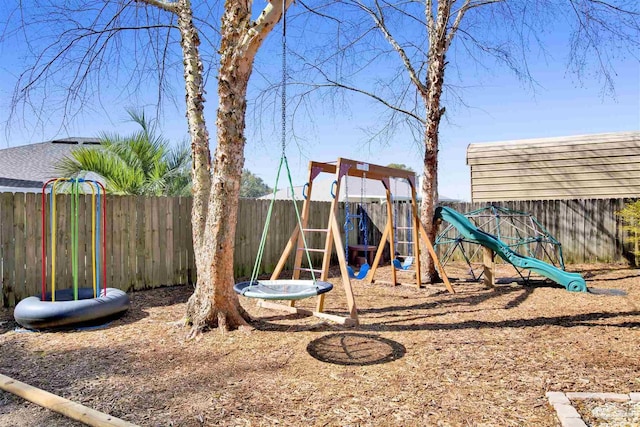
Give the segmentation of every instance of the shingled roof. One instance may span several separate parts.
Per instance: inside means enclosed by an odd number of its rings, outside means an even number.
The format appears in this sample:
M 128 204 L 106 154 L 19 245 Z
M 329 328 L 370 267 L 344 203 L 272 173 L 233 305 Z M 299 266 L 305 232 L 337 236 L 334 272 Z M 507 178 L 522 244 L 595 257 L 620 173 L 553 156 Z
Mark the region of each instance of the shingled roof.
M 40 190 L 47 180 L 58 177 L 55 166 L 61 159 L 71 154 L 73 150 L 83 146 L 100 145 L 99 140 L 95 138 L 77 137 L 66 138 L 14 147 L 0 150 L 0 192 L 12 191 L 11 192 Z

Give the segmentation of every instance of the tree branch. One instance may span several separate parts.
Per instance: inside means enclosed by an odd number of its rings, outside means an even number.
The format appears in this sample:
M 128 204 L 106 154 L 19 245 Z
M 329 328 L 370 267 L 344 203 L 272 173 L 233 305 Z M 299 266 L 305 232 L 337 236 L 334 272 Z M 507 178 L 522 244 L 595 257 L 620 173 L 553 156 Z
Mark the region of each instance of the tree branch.
M 393 49 L 397 52 L 401 59 L 404 66 L 409 74 L 411 80 L 422 95 L 426 96 L 428 88 L 420 80 L 419 76 L 405 51 L 395 39 L 389 31 L 384 21 L 384 15 L 377 0 L 375 1 L 377 12 L 372 10 L 361 2 L 357 2 L 360 8 L 369 14 L 374 21 L 376 25 L 382 32 L 386 40 L 392 45 Z
M 371 92 L 355 87 L 347 85 L 334 81 L 327 79 L 328 85 L 316 85 L 319 87 L 327 86 L 331 86 L 343 89 L 357 93 L 365 95 L 377 101 L 385 106 L 390 109 L 404 114 L 411 117 L 423 125 L 427 124 L 425 120 L 409 110 L 403 109 L 399 107 L 394 105 L 375 94 Z
M 134 1 L 139 2 L 154 6 L 166 11 L 176 14 L 178 13 L 179 7 L 177 3 L 173 1 L 159 0 L 136 0 Z
M 245 67 L 249 65 L 246 61 L 252 61 L 259 48 L 266 37 L 275 25 L 281 19 L 283 10 L 283 0 L 273 0 L 265 7 L 258 18 L 252 23 L 252 27 L 242 41 L 240 46 L 243 46 L 242 53 L 239 53 L 242 58 Z M 286 11 L 293 2 L 293 0 L 286 0 L 285 7 Z

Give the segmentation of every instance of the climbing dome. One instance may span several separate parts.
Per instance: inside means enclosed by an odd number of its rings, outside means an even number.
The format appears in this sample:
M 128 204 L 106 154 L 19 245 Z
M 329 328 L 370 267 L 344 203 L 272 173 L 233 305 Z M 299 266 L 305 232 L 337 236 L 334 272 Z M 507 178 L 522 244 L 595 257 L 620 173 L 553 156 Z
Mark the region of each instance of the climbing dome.
M 513 250 L 522 255 L 535 258 L 553 265 L 565 271 L 565 268 L 561 245 L 532 214 L 513 210 L 498 206 L 490 205 L 464 214 L 476 227 L 496 237 L 505 243 Z M 465 261 L 469 268 L 469 274 L 475 280 L 479 280 L 483 274 L 482 259 L 482 247 L 474 242 L 468 241 L 450 224 L 444 223 L 444 227 L 436 238 L 435 246 L 438 251 L 441 262 L 444 266 L 453 261 Z M 522 278 L 526 280 L 524 276 L 519 272 Z

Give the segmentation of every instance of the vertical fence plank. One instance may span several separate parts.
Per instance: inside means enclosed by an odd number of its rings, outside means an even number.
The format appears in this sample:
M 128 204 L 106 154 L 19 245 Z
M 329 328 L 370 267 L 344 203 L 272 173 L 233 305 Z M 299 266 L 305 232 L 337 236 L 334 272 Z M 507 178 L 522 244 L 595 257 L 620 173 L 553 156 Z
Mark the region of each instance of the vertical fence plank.
M 114 245 L 113 249 L 114 265 L 114 281 L 111 283 L 118 288 L 123 287 L 124 283 L 125 270 L 124 251 L 125 242 L 124 237 L 124 231 L 126 227 L 126 220 L 123 203 L 123 196 L 114 196 L 114 206 L 113 216 L 114 222 L 113 233 Z
M 4 290 L 5 290 L 5 274 L 8 272 L 5 272 L 5 244 L 3 236 L 4 232 L 3 233 L 4 211 L 5 207 L 3 205 L 3 196 L 4 195 L 0 194 L 0 307 L 4 307 L 8 306 L 8 302 L 9 301 L 5 302 Z
M 180 219 L 180 205 L 182 197 L 174 197 L 170 199 L 172 204 L 172 217 L 171 217 L 173 233 L 173 251 L 171 255 L 173 259 L 172 280 L 173 284 L 184 284 L 181 273 L 182 268 L 181 259 L 181 250 L 180 246 L 183 232 L 190 222 L 187 224 L 181 224 Z
M 26 245 L 25 233 L 26 229 L 25 210 L 25 193 L 14 193 L 14 243 L 15 247 L 14 254 L 15 259 L 14 264 L 15 271 L 14 278 L 14 282 L 12 286 L 13 293 L 9 295 L 9 304 L 13 304 L 26 297 L 26 274 L 25 270 L 26 254 Z
M 0 196 L 0 203 L 2 207 L 3 218 L 0 224 L 2 228 L 3 266 L 3 280 L 2 284 L 3 304 L 10 306 L 15 305 L 15 300 L 13 294 L 15 267 L 14 223 L 14 218 L 13 201 L 14 197 L 12 193 L 2 193 Z
M 193 239 L 191 225 L 192 197 L 187 199 L 183 199 L 187 202 L 181 205 L 181 218 L 184 218 L 182 222 L 188 225 L 188 232 L 184 236 L 184 249 L 186 256 L 186 269 L 187 283 L 192 284 L 197 280 L 196 273 L 195 260 L 193 246 Z
M 584 237 L 585 243 L 584 254 L 586 262 L 596 262 L 598 253 L 597 230 L 596 221 L 599 221 L 598 200 L 594 200 L 591 204 L 583 200 L 583 207 L 584 209 L 583 214 L 585 227 L 584 228 Z
M 234 252 L 234 275 L 238 278 L 246 276 L 246 271 L 244 267 L 246 266 L 247 236 L 248 229 L 243 222 L 247 220 L 246 211 L 248 207 L 247 199 L 241 199 L 238 208 L 238 219 L 236 229 L 236 234 Z
M 56 194 L 54 203 L 55 205 L 55 211 L 52 215 L 56 225 L 55 228 L 56 237 L 55 254 L 52 254 L 52 262 L 55 261 L 56 265 L 53 274 L 55 274 L 55 289 L 63 289 L 72 288 L 73 283 L 71 267 L 71 239 L 70 228 L 71 214 L 70 199 L 67 195 L 61 194 Z
M 135 241 L 136 272 L 135 287 L 136 290 L 144 289 L 147 285 L 146 267 L 147 259 L 145 227 L 146 219 L 146 203 L 144 197 L 136 197 L 135 200 L 136 220 L 136 224 L 135 228 L 136 232 Z
M 152 214 L 151 218 L 152 222 L 152 232 L 153 258 L 152 285 L 154 288 L 160 285 L 161 268 L 163 251 L 161 247 L 160 235 L 160 231 L 159 227 L 160 223 L 160 214 L 159 210 L 160 206 L 160 201 L 158 197 L 154 197 L 151 199 L 152 203 Z
M 77 270 L 78 282 L 78 287 L 92 287 L 92 273 L 90 268 L 86 268 L 91 264 L 91 247 L 92 243 L 91 218 L 91 199 L 89 195 L 80 194 L 78 197 L 76 211 L 71 213 L 76 217 L 78 231 L 77 234 L 77 258 L 78 266 Z
M 126 290 L 129 289 L 129 251 L 130 227 L 131 217 L 129 209 L 128 198 L 127 196 L 118 196 L 119 212 L 120 240 L 121 238 L 120 247 L 120 257 L 119 278 L 118 287 Z
M 42 208 L 41 195 L 36 193 L 28 193 L 26 196 L 26 218 L 27 224 L 25 245 L 26 245 L 25 255 L 26 255 L 25 263 L 26 271 L 26 290 L 25 294 L 29 296 L 34 295 L 39 295 L 41 292 L 41 271 L 42 251 L 41 222 Z
M 565 204 L 567 208 L 567 218 L 565 238 L 563 244 L 567 249 L 570 263 L 576 263 L 579 261 L 579 257 L 577 247 L 577 220 L 576 207 L 577 201 L 573 200 L 567 200 Z
M 145 259 L 145 287 L 154 288 L 153 275 L 154 268 L 153 255 L 152 216 L 152 211 L 153 209 L 151 197 L 146 197 L 144 201 L 145 222 L 144 223 L 144 237 Z
M 169 232 L 167 220 L 167 197 L 157 197 L 158 207 L 158 228 L 159 250 L 158 281 L 157 285 L 165 285 L 169 284 L 167 270 L 168 232 Z
M 117 206 L 119 209 L 117 216 L 118 216 L 120 241 L 119 248 L 119 276 L 118 287 L 126 289 L 128 288 L 127 282 L 128 270 L 128 233 L 129 224 L 128 205 L 126 196 L 118 196 L 118 202 Z
M 629 235 L 623 229 L 623 223 L 620 217 L 614 214 L 615 221 L 616 227 L 616 245 L 615 243 L 616 251 L 616 259 L 620 259 L 622 262 L 627 261 L 628 251 L 631 250 L 631 247 L 627 245 L 628 240 L 627 236 Z M 618 212 L 623 209 L 628 200 L 624 199 L 617 199 L 614 204 L 613 212 Z
M 603 241 L 603 244 L 601 256 L 608 262 L 617 260 L 616 251 L 615 252 L 616 242 L 615 236 L 616 232 L 616 227 L 613 200 L 603 200 L 604 212 L 604 216 L 602 224 L 602 229 L 600 233 L 601 236 L 606 236 L 606 240 Z
M 135 196 L 126 196 L 123 201 L 125 207 L 126 217 L 125 239 L 126 251 L 125 276 L 123 284 L 127 290 L 134 290 L 135 288 L 137 273 L 136 264 L 137 260 L 136 247 L 136 229 L 137 225 Z

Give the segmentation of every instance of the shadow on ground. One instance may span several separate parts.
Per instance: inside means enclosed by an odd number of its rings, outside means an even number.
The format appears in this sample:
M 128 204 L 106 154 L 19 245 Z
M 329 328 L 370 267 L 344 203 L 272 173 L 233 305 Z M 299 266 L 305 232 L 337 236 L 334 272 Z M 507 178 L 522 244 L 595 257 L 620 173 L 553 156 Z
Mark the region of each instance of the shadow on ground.
M 395 341 L 372 334 L 366 334 L 346 332 L 342 332 L 323 336 L 310 342 L 307 347 L 307 351 L 311 356 L 320 361 L 331 364 L 344 365 L 366 366 L 391 362 L 404 356 L 406 352 L 406 348 L 401 344 Z

